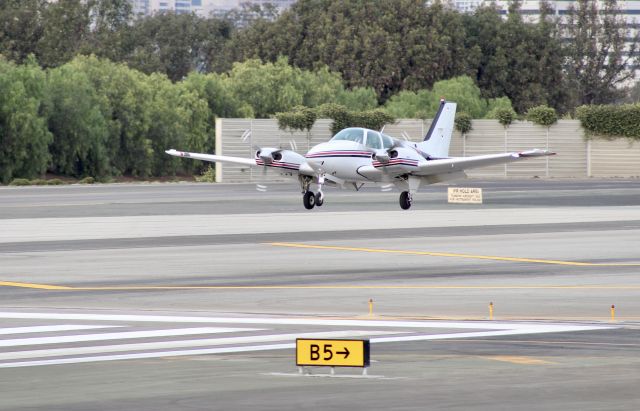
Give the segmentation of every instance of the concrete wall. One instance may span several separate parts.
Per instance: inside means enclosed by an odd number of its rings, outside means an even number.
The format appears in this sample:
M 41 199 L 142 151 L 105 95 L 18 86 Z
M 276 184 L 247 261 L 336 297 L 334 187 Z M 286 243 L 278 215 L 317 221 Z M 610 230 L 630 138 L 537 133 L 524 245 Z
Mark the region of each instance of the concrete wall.
M 640 143 L 630 143 L 628 139 L 606 140 L 586 140 L 579 120 L 562 120 L 548 129 L 529 122 L 516 122 L 505 129 L 495 120 L 473 120 L 473 130 L 464 136 L 457 132 L 453 136 L 450 149 L 450 156 L 469 156 L 539 148 L 555 151 L 557 156 L 535 159 L 516 163 L 469 170 L 469 177 L 486 178 L 517 178 L 540 177 L 560 178 L 581 177 L 640 177 Z M 216 149 L 218 154 L 242 157 L 253 157 L 256 147 L 265 146 L 292 149 L 304 154 L 311 147 L 331 138 L 330 126 L 332 120 L 322 119 L 317 121 L 311 132 L 291 132 L 280 130 L 275 119 L 218 119 Z M 261 169 L 219 163 L 216 168 L 217 180 L 228 182 L 267 181 L 281 177 L 263 174 Z M 431 121 L 412 120 L 406 119 L 385 127 L 384 132 L 394 137 L 420 141 L 428 129 Z

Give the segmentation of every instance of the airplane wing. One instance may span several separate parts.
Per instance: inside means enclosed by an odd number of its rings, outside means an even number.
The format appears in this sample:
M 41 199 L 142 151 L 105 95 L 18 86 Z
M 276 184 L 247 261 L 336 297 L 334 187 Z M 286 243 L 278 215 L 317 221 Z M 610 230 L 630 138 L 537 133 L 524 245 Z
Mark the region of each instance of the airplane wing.
M 458 157 L 432 160 L 420 163 L 417 170 L 413 171 L 411 175 L 422 176 L 459 172 L 469 169 L 513 162 L 529 158 L 542 157 L 556 154 L 545 150 L 534 149 L 528 151 L 507 153 L 465 157 Z
M 255 159 L 242 158 L 238 157 L 226 156 L 198 153 L 184 152 L 171 149 L 165 151 L 165 153 L 173 156 L 211 162 L 222 162 L 252 166 L 258 166 Z
M 282 157 L 278 160 L 273 160 L 267 163 L 260 159 L 253 159 L 238 157 L 200 153 L 184 152 L 171 149 L 164 152 L 173 156 L 211 162 L 218 162 L 244 165 L 252 167 L 264 167 L 278 171 L 313 176 L 317 173 L 305 160 L 300 154 L 290 151 L 282 150 Z

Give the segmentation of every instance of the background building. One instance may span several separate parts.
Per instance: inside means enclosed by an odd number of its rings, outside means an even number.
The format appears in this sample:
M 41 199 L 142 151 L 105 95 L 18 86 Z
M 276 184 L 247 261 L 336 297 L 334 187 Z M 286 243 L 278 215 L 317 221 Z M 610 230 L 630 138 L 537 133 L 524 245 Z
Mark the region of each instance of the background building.
M 221 16 L 232 10 L 241 8 L 243 4 L 258 5 L 263 6 L 269 4 L 273 4 L 280 12 L 294 4 L 296 0 L 131 0 L 133 8 L 134 14 L 139 15 L 149 15 L 158 12 L 195 13 L 203 17 L 216 16 Z
M 478 6 L 494 3 L 497 5 L 503 14 L 507 14 L 511 1 L 507 0 L 454 0 L 451 2 L 460 12 L 473 12 Z M 637 0 L 633 1 L 618 1 L 618 5 L 629 24 L 635 23 L 635 21 L 640 15 L 640 1 Z M 533 21 L 537 20 L 540 14 L 540 0 L 524 0 L 521 5 L 521 9 L 520 13 Z M 556 14 L 561 16 L 566 14 L 569 7 L 576 1 L 568 0 L 551 0 L 547 2 L 556 10 Z M 596 0 L 596 2 L 603 6 L 608 0 Z

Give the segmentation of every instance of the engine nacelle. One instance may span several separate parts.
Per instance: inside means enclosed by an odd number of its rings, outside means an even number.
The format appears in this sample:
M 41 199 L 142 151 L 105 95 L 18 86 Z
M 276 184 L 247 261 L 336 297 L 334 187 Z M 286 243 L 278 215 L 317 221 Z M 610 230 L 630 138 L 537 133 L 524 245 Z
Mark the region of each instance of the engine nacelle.
M 377 150 L 372 156 L 374 167 L 383 169 L 387 167 L 406 169 L 406 171 L 411 171 L 415 169 L 420 161 L 425 159 L 416 150 L 410 147 L 393 147 L 387 150 Z
M 256 159 L 260 159 L 266 164 L 270 164 L 274 161 L 278 161 L 282 160 L 282 152 L 283 150 L 275 148 L 261 148 L 256 151 L 255 155 Z
M 412 160 L 419 161 L 424 159 L 417 151 L 412 148 L 404 147 L 397 147 L 389 150 L 389 155 L 390 159 L 395 160 Z

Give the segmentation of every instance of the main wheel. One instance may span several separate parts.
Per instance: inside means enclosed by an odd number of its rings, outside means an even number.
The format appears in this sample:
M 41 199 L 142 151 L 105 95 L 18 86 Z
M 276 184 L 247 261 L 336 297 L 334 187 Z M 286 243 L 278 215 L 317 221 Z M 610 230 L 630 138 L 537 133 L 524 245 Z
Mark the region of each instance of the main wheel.
M 309 210 L 314 208 L 314 207 L 316 203 L 316 198 L 313 192 L 310 191 L 306 191 L 303 196 L 303 203 L 305 208 Z
M 323 205 L 324 200 L 324 196 L 322 192 L 319 192 L 315 194 L 315 205 L 319 207 Z
M 405 210 L 409 209 L 411 207 L 412 199 L 411 195 L 408 191 L 404 191 L 400 194 L 399 203 L 401 208 Z

